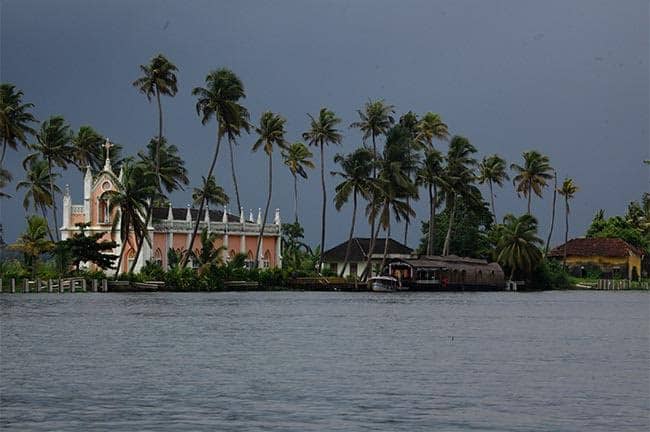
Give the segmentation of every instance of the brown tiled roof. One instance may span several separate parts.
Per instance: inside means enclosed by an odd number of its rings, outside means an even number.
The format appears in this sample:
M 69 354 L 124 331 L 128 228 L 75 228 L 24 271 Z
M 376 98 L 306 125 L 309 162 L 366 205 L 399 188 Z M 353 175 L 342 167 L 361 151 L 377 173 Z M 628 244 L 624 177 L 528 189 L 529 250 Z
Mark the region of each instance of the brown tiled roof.
M 567 256 L 580 256 L 584 257 L 591 256 L 622 257 L 629 256 L 630 252 L 636 255 L 640 256 L 644 255 L 644 252 L 619 238 L 579 238 L 570 240 L 566 243 L 555 248 L 549 252 L 549 256 L 554 257 L 563 257 L 565 244 Z
M 352 262 L 360 262 L 367 259 L 367 252 L 370 246 L 371 238 L 352 238 L 352 245 L 349 260 Z M 345 258 L 348 242 L 346 241 L 324 252 L 323 257 L 323 261 L 328 262 L 342 262 Z M 388 241 L 388 254 L 393 254 L 410 255 L 413 250 L 407 246 L 399 242 L 389 238 Z M 373 250 L 373 254 L 383 254 L 385 238 L 377 238 Z

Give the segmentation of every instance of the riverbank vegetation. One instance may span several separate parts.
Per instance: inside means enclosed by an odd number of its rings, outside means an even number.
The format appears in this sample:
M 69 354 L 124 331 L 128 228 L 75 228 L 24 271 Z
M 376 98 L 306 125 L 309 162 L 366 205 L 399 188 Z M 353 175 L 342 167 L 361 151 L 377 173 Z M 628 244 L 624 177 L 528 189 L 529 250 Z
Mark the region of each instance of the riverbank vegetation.
M 133 82 L 134 87 L 157 105 L 158 120 L 151 140 L 135 155 L 122 155 L 123 147 L 114 144 L 110 149 L 112 169 L 122 171 L 118 190 L 108 193 L 110 209 L 122 216 L 114 219 L 113 229 L 119 226 L 122 245 L 130 234 L 137 243 L 136 256 L 127 274 L 115 276 L 135 280 L 158 279 L 177 289 L 222 289 L 228 280 L 254 281 L 266 285 L 283 284 L 292 277 L 324 275 L 322 254 L 327 236 L 326 209 L 333 204 L 337 211 L 351 203 L 350 239 L 361 222 L 369 225 L 373 250 L 378 237 L 384 237 L 382 265 L 387 259 L 388 237 L 399 237 L 394 225 L 403 221 L 405 242 L 410 228 L 419 220 L 422 236 L 417 252 L 432 255 L 460 255 L 497 261 L 511 279 L 526 280 L 535 288 L 566 288 L 572 283 L 562 265 L 546 259 L 555 219 L 557 193 L 564 199 L 564 233 L 567 240 L 570 220 L 570 202 L 580 188 L 568 175 L 558 188 L 558 174 L 547 156 L 534 149 L 522 152 L 522 160 L 509 163 L 496 153 L 479 157 L 479 151 L 468 138 L 450 131 L 441 114 L 433 112 L 416 113 L 409 111 L 398 116 L 393 105 L 381 99 L 368 100 L 357 112 L 359 118 L 348 127 L 362 131 L 362 142 L 349 155 L 328 151 L 345 140 L 345 127 L 336 113 L 325 106 L 317 114 L 309 115 L 300 141 L 290 144 L 284 127 L 286 120 L 281 114 L 265 111 L 256 126 L 243 102 L 246 97 L 245 85 L 233 71 L 220 67 L 208 73 L 203 87 L 195 87 L 196 112 L 202 125 L 217 124 L 212 160 L 191 195 L 200 215 L 204 207 L 227 204 L 231 199 L 214 179 L 223 138 L 229 143 L 229 162 L 237 206 L 241 205 L 233 147 L 244 133 L 254 135 L 253 149 L 268 158 L 268 191 L 263 223 L 267 220 L 273 189 L 273 153 L 280 153 L 293 178 L 294 222 L 282 226 L 283 269 L 246 268 L 243 257 L 222 261 L 223 252 L 212 248 L 212 234 L 199 232 L 199 219 L 194 222 L 189 248 L 180 256 L 170 257 L 171 268 L 164 272 L 158 263 L 147 263 L 138 275 L 132 273 L 147 237 L 146 227 L 154 206 L 167 203 L 170 194 L 198 180 L 190 179 L 179 147 L 168 142 L 163 133 L 163 95 L 171 99 L 178 93 L 178 68 L 161 53 L 139 68 L 142 75 Z M 111 255 L 115 242 L 96 243 L 99 237 L 80 234 L 64 241 L 59 240 L 57 205 L 61 193 L 60 172 L 69 168 L 101 170 L 104 162 L 103 134 L 86 125 L 75 132 L 62 116 L 51 116 L 40 123 L 32 113 L 35 105 L 25 101 L 24 93 L 8 82 L 0 85 L 0 129 L 2 148 L 0 160 L 0 199 L 14 199 L 6 187 L 13 176 L 22 176 L 14 193 L 23 193 L 23 205 L 28 216 L 26 230 L 10 248 L 22 255 L 2 263 L 2 277 L 44 277 L 51 274 L 79 274 L 88 262 L 101 269 L 119 268 L 122 255 Z M 640 203 L 631 203 L 626 215 L 606 218 L 602 211 L 597 213 L 586 236 L 619 237 L 647 251 L 650 247 L 650 200 L 645 193 Z M 318 164 L 322 197 L 320 244 L 314 248 L 305 243 L 299 219 L 298 175 L 305 180 Z M 494 189 L 507 187 L 512 178 L 512 192 L 525 200 L 526 213 L 520 215 L 506 214 L 499 219 Z M 540 227 L 531 207 L 532 200 L 550 191 L 554 194 L 548 240 L 539 238 Z M 28 149 L 23 164 L 24 173 L 12 172 L 2 164 L 7 150 L 18 151 L 22 148 Z M 333 174 L 339 181 L 331 198 L 327 193 L 325 177 Z M 421 199 L 427 201 L 428 213 L 416 216 L 412 203 Z M 200 234 L 202 246 L 197 250 L 193 243 Z M 318 162 L 308 147 L 317 148 Z M 346 271 L 349 250 L 340 273 Z

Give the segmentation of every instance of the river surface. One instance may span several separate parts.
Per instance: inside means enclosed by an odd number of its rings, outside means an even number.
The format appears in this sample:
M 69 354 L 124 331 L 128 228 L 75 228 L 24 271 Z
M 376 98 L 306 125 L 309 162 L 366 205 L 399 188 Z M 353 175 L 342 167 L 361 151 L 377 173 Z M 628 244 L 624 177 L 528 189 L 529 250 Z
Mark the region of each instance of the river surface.
M 0 388 L 0 430 L 35 431 L 375 431 L 645 431 L 650 429 L 650 294 L 641 292 L 603 292 L 571 291 L 531 293 L 372 293 L 260 292 L 232 293 L 52 294 L 1 295 Z

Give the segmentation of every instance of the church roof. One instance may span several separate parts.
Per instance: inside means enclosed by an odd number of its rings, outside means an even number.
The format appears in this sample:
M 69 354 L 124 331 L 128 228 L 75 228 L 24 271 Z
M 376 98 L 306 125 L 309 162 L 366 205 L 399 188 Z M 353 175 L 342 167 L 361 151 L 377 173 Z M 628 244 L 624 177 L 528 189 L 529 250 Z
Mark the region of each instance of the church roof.
M 167 220 L 169 209 L 168 207 L 154 207 L 152 211 L 152 216 L 153 220 Z M 179 221 L 186 221 L 187 208 L 181 208 L 172 208 L 173 219 Z M 223 211 L 209 209 L 209 217 L 211 222 L 222 222 L 223 215 Z M 228 222 L 238 223 L 240 220 L 240 216 L 227 213 Z M 198 213 L 198 209 L 190 209 L 192 220 L 196 221 Z M 205 216 L 205 208 L 200 215 L 200 220 L 203 221 Z

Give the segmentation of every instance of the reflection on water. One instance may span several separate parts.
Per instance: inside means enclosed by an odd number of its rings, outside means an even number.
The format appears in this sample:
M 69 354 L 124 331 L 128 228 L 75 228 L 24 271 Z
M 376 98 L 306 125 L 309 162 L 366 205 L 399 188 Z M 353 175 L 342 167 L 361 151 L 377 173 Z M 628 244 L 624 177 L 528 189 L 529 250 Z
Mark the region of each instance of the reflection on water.
M 638 431 L 650 428 L 649 323 L 649 294 L 624 292 L 466 293 L 370 293 L 250 292 L 246 293 L 49 294 L 1 295 L 0 427 L 9 430 L 119 430 L 192 430 L 351 431 L 358 430 L 417 431 L 443 430 L 548 431 Z

